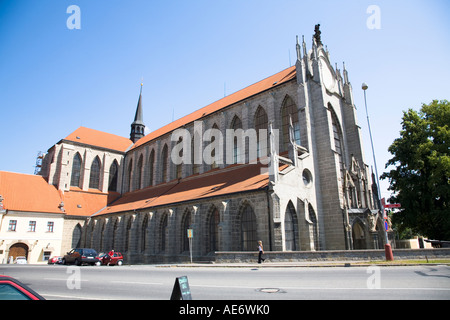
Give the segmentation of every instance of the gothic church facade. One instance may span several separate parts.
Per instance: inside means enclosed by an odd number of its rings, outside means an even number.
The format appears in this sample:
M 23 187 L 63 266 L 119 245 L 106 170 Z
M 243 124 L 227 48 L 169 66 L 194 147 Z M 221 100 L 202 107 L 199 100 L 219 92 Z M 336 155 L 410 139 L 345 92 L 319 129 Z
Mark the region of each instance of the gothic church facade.
M 368 167 L 364 159 L 361 134 L 357 120 L 351 85 L 345 65 L 342 71 L 332 66 L 329 56 L 323 45 L 317 28 L 309 52 L 304 40 L 296 45 L 297 60 L 295 65 L 213 103 L 144 136 L 142 88 L 129 139 L 82 127 L 52 147 L 47 154 L 40 174 L 62 194 L 59 209 L 66 213 L 65 224 L 67 239 L 62 251 L 74 246 L 91 247 L 102 253 L 112 249 L 123 252 L 129 263 L 157 263 L 189 260 L 188 228 L 193 232 L 192 245 L 194 260 L 212 260 L 216 251 L 256 251 L 258 240 L 262 240 L 266 251 L 293 251 L 379 249 L 384 242 L 383 223 Z M 229 129 L 246 133 L 257 132 L 257 146 L 252 145 L 250 136 L 226 136 Z M 173 149 L 183 145 L 177 155 L 192 155 L 190 162 L 173 163 Z M 201 153 L 211 155 L 212 161 L 194 161 L 198 146 Z M 173 139 L 176 129 L 182 129 L 190 135 Z M 267 142 L 259 139 L 260 132 L 267 132 Z

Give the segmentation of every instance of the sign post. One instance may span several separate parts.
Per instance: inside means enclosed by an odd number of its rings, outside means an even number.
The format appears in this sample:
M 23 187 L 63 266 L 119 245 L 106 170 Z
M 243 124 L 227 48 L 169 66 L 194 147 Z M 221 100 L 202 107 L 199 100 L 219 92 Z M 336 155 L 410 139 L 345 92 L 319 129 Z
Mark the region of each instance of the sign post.
M 385 209 L 388 208 L 401 208 L 401 204 L 386 204 L 384 197 L 383 199 L 381 199 L 383 217 L 384 221 L 385 233 L 386 238 L 385 251 L 386 260 L 389 261 L 393 261 L 394 259 L 391 246 L 388 242 L 388 236 L 387 232 L 389 231 L 389 226 L 387 214 Z
M 192 245 L 193 233 L 193 229 L 187 229 L 187 235 L 189 242 L 190 257 L 190 261 L 192 265 L 193 260 L 192 262 Z

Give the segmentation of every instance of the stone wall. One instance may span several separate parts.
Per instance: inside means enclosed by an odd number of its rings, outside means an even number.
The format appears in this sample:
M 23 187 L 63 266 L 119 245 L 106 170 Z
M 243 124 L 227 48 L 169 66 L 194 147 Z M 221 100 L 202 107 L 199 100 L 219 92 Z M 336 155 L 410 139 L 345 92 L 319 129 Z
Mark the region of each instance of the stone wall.
M 265 258 L 272 262 L 295 262 L 318 261 L 360 261 L 385 260 L 385 250 L 339 250 L 337 251 L 314 251 L 284 252 L 265 252 Z M 403 259 L 450 259 L 450 248 L 442 248 L 440 249 L 393 249 L 394 259 L 398 260 Z M 258 253 L 256 252 L 216 252 L 215 257 L 215 263 L 240 263 L 238 262 L 251 263 L 257 261 Z

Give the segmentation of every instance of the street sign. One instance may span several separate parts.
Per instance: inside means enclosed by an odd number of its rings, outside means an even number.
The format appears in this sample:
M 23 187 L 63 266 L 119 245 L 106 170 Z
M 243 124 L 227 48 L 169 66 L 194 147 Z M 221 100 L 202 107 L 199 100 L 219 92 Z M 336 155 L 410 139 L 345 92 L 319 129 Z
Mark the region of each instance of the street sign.
M 191 292 L 190 289 L 187 276 L 182 276 L 184 277 L 178 277 L 176 278 L 172 293 L 170 300 L 192 300 Z
M 189 242 L 190 259 L 190 260 L 192 264 L 192 245 L 193 233 L 193 229 L 187 229 L 187 235 Z
M 401 208 L 401 204 L 385 204 L 384 207 L 387 208 Z
M 384 222 L 385 230 L 388 231 L 389 231 L 389 225 L 387 219 L 387 217 Z

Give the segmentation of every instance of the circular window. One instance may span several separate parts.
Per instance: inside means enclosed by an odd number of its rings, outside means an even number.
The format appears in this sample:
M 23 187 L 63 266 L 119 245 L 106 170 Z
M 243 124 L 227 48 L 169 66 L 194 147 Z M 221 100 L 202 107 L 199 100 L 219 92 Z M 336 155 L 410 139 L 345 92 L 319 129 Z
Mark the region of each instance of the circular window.
M 312 181 L 312 176 L 311 172 L 307 169 L 304 169 L 302 175 L 303 181 L 306 186 L 310 185 Z

